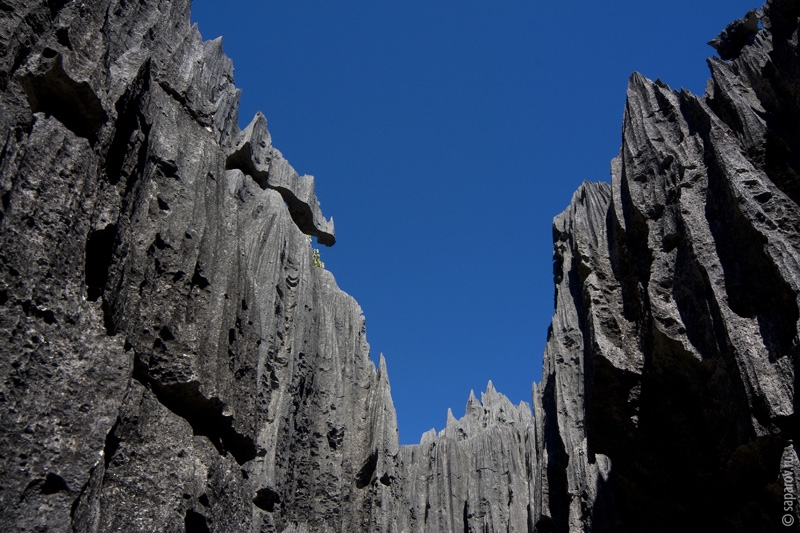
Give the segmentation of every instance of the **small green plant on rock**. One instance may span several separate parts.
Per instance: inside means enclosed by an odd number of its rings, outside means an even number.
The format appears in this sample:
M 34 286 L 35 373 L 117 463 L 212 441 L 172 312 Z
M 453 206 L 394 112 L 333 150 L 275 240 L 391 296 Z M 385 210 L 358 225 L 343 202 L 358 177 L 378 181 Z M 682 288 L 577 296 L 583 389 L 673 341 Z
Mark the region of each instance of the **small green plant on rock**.
M 325 263 L 321 260 L 320 253 L 319 249 L 312 247 L 312 263 L 314 267 L 321 268 L 325 269 Z M 310 245 L 312 241 L 312 238 L 309 234 L 307 237 Z
M 313 265 L 316 267 L 321 268 L 325 268 L 325 264 L 321 261 L 320 257 L 320 253 L 318 249 L 314 248 L 312 253 L 312 257 Z

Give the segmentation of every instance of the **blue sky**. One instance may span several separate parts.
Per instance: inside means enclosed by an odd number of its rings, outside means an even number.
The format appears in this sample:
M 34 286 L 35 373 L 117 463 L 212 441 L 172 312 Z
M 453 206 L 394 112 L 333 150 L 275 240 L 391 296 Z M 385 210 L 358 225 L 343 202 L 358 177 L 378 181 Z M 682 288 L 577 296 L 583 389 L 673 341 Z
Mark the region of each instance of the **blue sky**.
M 382 352 L 386 356 L 402 443 L 417 443 L 424 430 L 443 428 L 448 406 L 460 418 L 470 390 L 484 391 L 488 379 L 514 402 L 530 401 L 532 382 L 541 380 L 542 354 L 553 309 L 551 223 L 583 180 L 609 180 L 609 162 L 618 152 L 627 81 L 632 71 L 701 94 L 709 74 L 704 60 L 715 52 L 705 44 L 733 20 L 760 4 L 747 0 L 612 1 L 432 0 L 425 2 L 298 0 L 279 2 L 260 0 L 193 0 L 192 16 L 206 40 L 223 36 L 223 48 L 234 61 L 236 85 L 243 90 L 239 121 L 244 127 L 259 109 L 266 115 L 273 142 L 299 172 L 314 175 L 323 213 L 335 218 L 337 243 L 320 254 L 342 289 L 356 298 L 364 310 L 373 360 Z

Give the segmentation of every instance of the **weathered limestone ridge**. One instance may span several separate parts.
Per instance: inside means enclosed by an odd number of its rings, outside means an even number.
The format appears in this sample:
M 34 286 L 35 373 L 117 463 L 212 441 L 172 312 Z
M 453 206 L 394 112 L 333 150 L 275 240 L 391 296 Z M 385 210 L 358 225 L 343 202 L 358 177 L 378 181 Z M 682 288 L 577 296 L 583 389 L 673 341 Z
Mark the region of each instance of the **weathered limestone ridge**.
M 798 313 L 800 241 L 800 75 L 798 51 L 800 4 L 775 0 L 731 25 L 713 42 L 722 57 L 709 60 L 712 76 L 705 95 L 699 97 L 634 73 L 629 82 L 620 155 L 612 162 L 612 185 L 583 183 L 566 211 L 554 219 L 556 308 L 545 353 L 543 380 L 533 391 L 538 440 L 537 531 L 779 531 L 798 517 L 796 507 L 782 513 L 784 490 L 796 493 L 799 467 L 797 443 Z
M 2 528 L 20 531 L 282 531 L 296 527 L 335 531 L 362 531 L 379 489 L 372 485 L 373 461 L 381 468 L 397 447 L 397 430 L 384 366 L 378 372 L 369 358 L 362 313 L 356 302 L 338 289 L 331 273 L 314 266 L 306 233 L 332 245 L 333 226 L 322 218 L 310 178 L 298 177 L 271 144 L 263 117 L 257 116 L 251 129 L 238 130 L 238 91 L 233 84 L 232 67 L 218 40 L 204 42 L 189 17 L 189 0 L 52 2 L 11 0 L 0 9 L 0 295 L 0 377 L 0 463 Z
M 335 242 L 332 219 L 323 218 L 311 176 L 299 176 L 275 147 L 262 114 L 240 131 L 233 68 L 219 40 L 204 41 L 190 21 L 190 0 L 6 0 L 0 3 L 0 525 L 2 531 L 365 532 L 495 532 L 784 531 L 788 520 L 800 520 L 796 507 L 785 512 L 784 495 L 799 490 L 797 390 L 800 359 L 800 4 L 793 0 L 772 0 L 733 23 L 711 43 L 720 55 L 708 61 L 712 76 L 703 97 L 634 74 L 629 81 L 620 154 L 611 163 L 611 183 L 584 183 L 553 223 L 555 308 L 544 355 L 543 380 L 533 386 L 532 404 L 514 405 L 489 383 L 480 400 L 470 392 L 464 417 L 423 435 L 419 445 L 400 446 L 385 358 L 371 362 L 362 310 L 327 270 L 315 267 L 308 235 L 329 246 Z
M 470 392 L 464 417 L 456 421 L 449 409 L 446 427 L 437 435 L 433 429 L 423 435 L 419 445 L 400 447 L 395 471 L 398 479 L 391 487 L 392 499 L 382 509 L 386 531 L 528 531 L 533 521 L 533 475 L 536 462 L 536 442 L 533 416 L 529 404 L 513 405 L 508 398 L 496 391 L 490 381 L 480 401 Z
M 482 393 L 480 402 L 474 395 L 474 391 L 470 391 L 470 395 L 466 407 L 465 417 L 457 421 L 452 413 L 452 409 L 448 409 L 446 427 L 438 433 L 442 436 L 452 440 L 463 440 L 479 433 L 494 425 L 523 425 L 532 423 L 533 419 L 530 405 L 524 402 L 517 406 L 513 405 L 507 397 L 496 391 L 490 379 L 487 385 L 486 392 Z
M 318 242 L 331 247 L 335 242 L 332 217 L 329 221 L 323 217 L 314 189 L 314 177 L 309 175 L 299 176 L 278 150 L 272 146 L 271 137 L 267 129 L 267 121 L 262 113 L 258 112 L 250 124 L 238 136 L 234 147 L 226 161 L 226 168 L 241 170 L 253 178 L 263 188 L 272 188 L 279 192 L 289 207 L 289 211 L 295 223 L 305 233 L 317 237 Z

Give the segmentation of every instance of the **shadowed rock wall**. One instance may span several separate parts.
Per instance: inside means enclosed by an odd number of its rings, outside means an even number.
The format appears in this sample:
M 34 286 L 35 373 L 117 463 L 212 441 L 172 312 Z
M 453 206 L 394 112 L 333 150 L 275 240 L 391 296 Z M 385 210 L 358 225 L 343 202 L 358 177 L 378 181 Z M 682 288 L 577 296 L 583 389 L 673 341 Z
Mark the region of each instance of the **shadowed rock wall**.
M 709 59 L 712 76 L 705 96 L 699 97 L 634 74 L 629 82 L 620 155 L 612 163 L 612 183 L 582 184 L 568 209 L 554 220 L 556 309 L 545 353 L 543 381 L 533 393 L 540 434 L 541 517 L 537 528 L 550 531 L 781 531 L 784 512 L 782 472 L 798 473 L 797 425 L 798 309 L 800 242 L 800 173 L 800 100 L 797 2 L 774 1 L 734 23 L 713 43 L 727 60 Z
M 785 473 L 800 474 L 796 439 L 800 193 L 800 83 L 797 3 L 776 0 L 732 25 L 712 43 L 723 59 L 709 60 L 713 78 L 700 98 L 634 74 L 629 85 L 621 154 L 612 164 L 612 183 L 581 185 L 568 209 L 554 220 L 556 307 L 545 355 L 543 381 L 533 389 L 533 407 L 512 404 L 489 384 L 480 401 L 470 393 L 465 416 L 412 446 L 400 446 L 385 361 L 371 363 L 361 310 L 324 269 L 314 267 L 308 234 L 327 246 L 335 243 L 333 220 L 323 217 L 311 176 L 299 176 L 274 146 L 261 113 L 240 132 L 232 67 L 218 40 L 204 42 L 189 20 L 189 0 L 7 1 L 0 8 L 0 514 L 7 531 L 342 531 L 779 531 Z

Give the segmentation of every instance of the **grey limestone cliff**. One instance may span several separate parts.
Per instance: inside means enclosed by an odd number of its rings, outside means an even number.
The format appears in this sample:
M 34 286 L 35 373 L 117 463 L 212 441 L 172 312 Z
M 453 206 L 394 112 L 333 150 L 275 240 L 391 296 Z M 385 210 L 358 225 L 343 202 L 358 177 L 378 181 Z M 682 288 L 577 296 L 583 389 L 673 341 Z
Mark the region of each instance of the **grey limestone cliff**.
M 361 509 L 370 509 L 379 490 L 371 485 L 371 458 L 392 452 L 398 440 L 385 369 L 377 371 L 370 359 L 360 306 L 337 288 L 330 272 L 314 267 L 306 233 L 332 245 L 333 225 L 322 217 L 310 177 L 299 177 L 272 146 L 262 115 L 242 133 L 237 126 L 238 90 L 233 86 L 231 62 L 223 55 L 219 41 L 204 42 L 189 21 L 189 1 L 168 2 L 12 2 L 2 10 L 2 174 L 0 341 L 2 352 L 0 504 L 4 525 L 12 530 L 93 531 L 271 531 L 305 523 L 314 530 L 363 530 Z M 362 470 L 363 487 L 353 481 Z
M 729 26 L 714 43 L 724 59 L 709 59 L 712 76 L 705 96 L 696 96 L 634 74 L 629 83 L 620 156 L 612 162 L 612 183 L 583 184 L 567 210 L 554 220 L 556 309 L 545 354 L 543 380 L 533 395 L 540 434 L 541 529 L 557 531 L 780 531 L 782 524 L 783 472 L 794 473 L 795 492 L 798 469 L 797 427 L 798 315 L 800 240 L 800 158 L 800 87 L 798 75 L 798 3 L 772 0 L 758 14 L 765 29 L 753 23 L 755 12 Z
M 798 295 L 800 288 L 800 84 L 797 2 L 774 0 L 731 25 L 713 43 L 721 56 L 708 61 L 713 75 L 705 95 L 696 96 L 635 75 L 630 79 L 620 155 L 612 163 L 612 183 L 583 184 L 554 224 L 555 311 L 545 352 L 543 380 L 533 388 L 532 405 L 514 405 L 489 384 L 480 401 L 470 393 L 465 416 L 412 446 L 399 446 L 386 362 L 371 363 L 361 309 L 325 269 L 315 268 L 308 235 L 329 246 L 335 242 L 332 220 L 323 216 L 311 176 L 299 176 L 275 147 L 260 112 L 242 132 L 238 124 L 238 91 L 220 41 L 204 41 L 189 20 L 190 0 L 7 0 L 0 3 L 0 529 L 7 531 L 363 532 L 780 531 L 783 494 L 800 476 L 797 445 Z
M 419 445 L 401 447 L 397 460 L 398 486 L 394 490 L 390 507 L 385 512 L 390 531 L 501 531 L 524 532 L 531 529 L 533 515 L 533 473 L 536 466 L 536 445 L 533 416 L 529 404 L 513 405 L 505 396 L 497 392 L 490 381 L 479 402 L 472 391 L 467 402 L 465 416 L 458 421 L 448 412 L 446 427 L 437 434 L 432 430 L 424 434 Z

